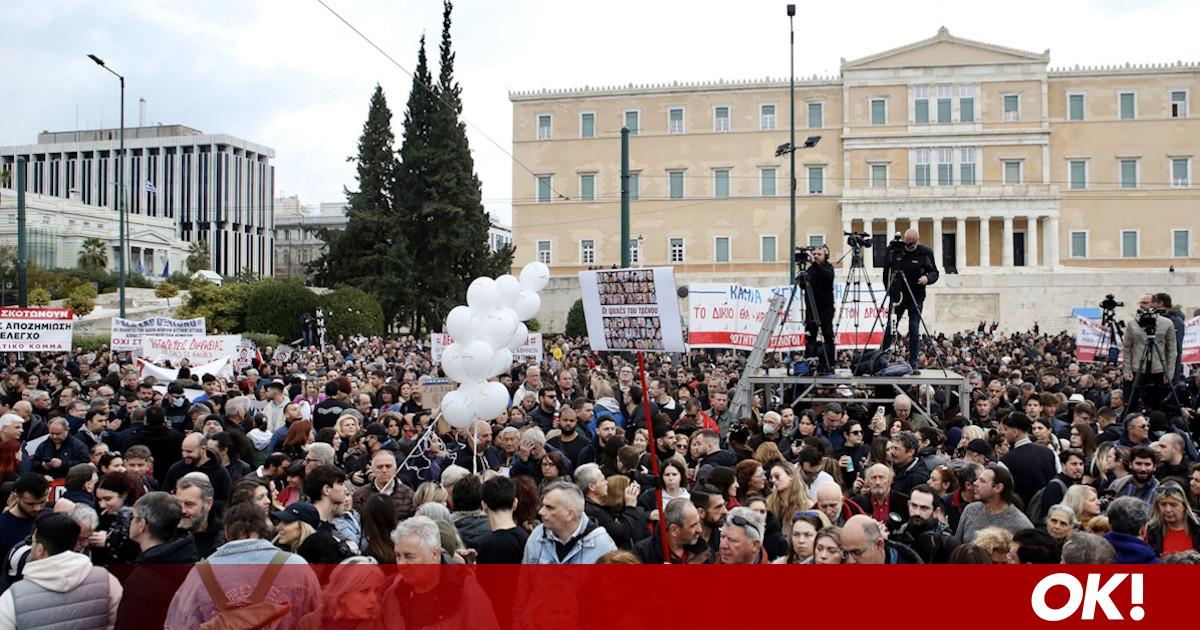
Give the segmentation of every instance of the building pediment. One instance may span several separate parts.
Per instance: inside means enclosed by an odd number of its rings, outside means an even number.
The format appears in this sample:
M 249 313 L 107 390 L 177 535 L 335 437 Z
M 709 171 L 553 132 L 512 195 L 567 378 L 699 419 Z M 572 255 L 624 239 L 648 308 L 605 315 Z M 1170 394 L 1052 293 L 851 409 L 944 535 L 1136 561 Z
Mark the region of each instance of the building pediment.
M 1040 54 L 966 39 L 951 35 L 943 26 L 934 37 L 907 45 L 853 60 L 842 59 L 841 65 L 842 71 L 947 66 L 1020 64 L 1037 63 L 1045 64 L 1049 62 L 1049 49 Z
M 156 243 L 165 246 L 171 246 L 176 245 L 176 241 L 165 237 L 157 232 L 149 231 L 138 231 L 130 234 L 130 241 L 141 243 Z

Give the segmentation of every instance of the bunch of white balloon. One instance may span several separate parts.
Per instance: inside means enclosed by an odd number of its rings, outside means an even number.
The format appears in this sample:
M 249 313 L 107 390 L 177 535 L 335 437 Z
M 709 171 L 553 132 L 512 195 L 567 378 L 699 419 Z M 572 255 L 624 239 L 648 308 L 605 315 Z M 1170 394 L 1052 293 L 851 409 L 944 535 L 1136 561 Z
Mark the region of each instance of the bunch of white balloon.
M 508 408 L 509 394 L 505 386 L 489 379 L 509 370 L 513 360 L 513 352 L 526 342 L 528 330 L 524 322 L 536 316 L 541 306 L 540 292 L 548 283 L 549 269 L 544 263 L 534 261 L 528 264 L 521 270 L 519 279 L 508 273 L 497 278 L 479 277 L 470 284 L 467 293 L 467 306 L 457 306 L 448 313 L 445 329 L 455 341 L 442 353 L 441 366 L 446 376 L 460 384 L 458 389 L 447 393 L 441 401 L 441 413 L 452 426 L 465 429 L 476 419 L 493 420 Z

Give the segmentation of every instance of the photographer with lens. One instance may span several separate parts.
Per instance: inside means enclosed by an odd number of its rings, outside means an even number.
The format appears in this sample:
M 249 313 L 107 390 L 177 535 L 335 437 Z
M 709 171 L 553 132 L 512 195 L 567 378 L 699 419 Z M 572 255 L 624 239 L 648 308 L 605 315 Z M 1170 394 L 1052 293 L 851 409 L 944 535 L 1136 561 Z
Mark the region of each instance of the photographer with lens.
M 927 286 L 937 282 L 939 274 L 933 250 L 919 243 L 919 231 L 911 227 L 905 233 L 902 240 L 894 240 L 889 244 L 883 272 L 897 327 L 903 315 L 908 314 L 908 361 L 914 375 L 919 374 L 918 361 L 920 354 L 920 324 Z M 882 343 L 882 348 L 889 348 L 893 340 L 892 321 L 890 317 Z
M 829 249 L 824 246 L 804 248 L 796 252 L 798 268 L 807 274 L 808 284 L 812 300 L 805 304 L 815 304 L 815 313 L 812 307 L 805 307 L 806 344 L 804 358 L 818 357 L 818 372 L 829 373 L 833 371 L 833 358 L 836 352 L 836 339 L 834 335 L 833 322 L 835 312 L 834 285 L 835 269 L 829 261 Z M 820 330 L 822 344 L 818 348 L 817 337 Z
M 1153 295 L 1145 294 L 1140 298 L 1135 318 L 1125 327 L 1122 371 L 1125 383 L 1127 410 L 1133 411 L 1162 409 L 1170 392 L 1170 384 L 1175 372 L 1178 349 L 1174 324 L 1153 306 Z

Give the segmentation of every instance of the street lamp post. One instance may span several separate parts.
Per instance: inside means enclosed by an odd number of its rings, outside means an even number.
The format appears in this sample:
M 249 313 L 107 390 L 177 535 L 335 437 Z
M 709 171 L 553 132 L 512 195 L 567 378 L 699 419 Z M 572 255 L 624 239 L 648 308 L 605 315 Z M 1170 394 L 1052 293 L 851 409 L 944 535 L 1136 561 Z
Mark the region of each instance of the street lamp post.
M 107 66 L 103 60 L 92 53 L 87 56 L 98 65 L 108 71 L 119 79 L 120 87 L 120 122 L 118 163 L 117 176 L 118 180 L 119 246 L 118 260 L 119 268 L 119 314 L 123 319 L 126 314 L 126 302 L 125 298 L 126 280 L 126 211 L 123 174 L 125 153 L 124 142 L 125 120 L 124 100 L 125 96 L 125 78 Z
M 796 165 L 795 148 L 796 144 L 795 127 L 795 85 L 794 62 L 794 26 L 795 4 L 787 4 L 787 14 L 789 18 L 790 48 L 790 77 L 789 82 L 790 104 L 790 140 L 790 203 L 789 226 L 789 248 L 788 252 L 789 266 L 789 284 L 795 285 L 796 275 L 796 264 L 793 255 L 796 249 Z

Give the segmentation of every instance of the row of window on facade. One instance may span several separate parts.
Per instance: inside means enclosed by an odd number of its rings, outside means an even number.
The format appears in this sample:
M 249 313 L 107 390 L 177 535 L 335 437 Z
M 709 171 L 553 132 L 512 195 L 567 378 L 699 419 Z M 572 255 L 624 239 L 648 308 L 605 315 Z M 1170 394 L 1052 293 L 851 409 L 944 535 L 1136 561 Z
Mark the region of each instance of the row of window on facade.
M 978 85 L 958 85 L 956 101 L 954 85 L 916 85 L 911 90 L 912 124 L 925 124 L 972 123 L 977 121 L 976 108 Z M 1121 120 L 1133 120 L 1138 118 L 1137 91 L 1117 91 L 1117 111 Z M 1188 115 L 1188 91 L 1184 89 L 1172 89 L 1169 95 L 1169 117 L 1182 119 Z M 870 125 L 889 125 L 888 97 L 870 97 L 869 102 Z M 712 107 L 712 131 L 718 133 L 732 131 L 731 107 L 726 104 Z M 1068 92 L 1068 121 L 1081 121 L 1086 119 L 1086 94 L 1081 92 Z M 1002 94 L 1001 99 L 1003 121 L 1016 121 L 1020 119 L 1021 104 L 1020 94 Z M 667 134 L 685 134 L 685 107 L 668 107 L 667 114 Z M 759 130 L 768 131 L 777 129 L 777 105 L 773 103 L 759 104 Z M 820 129 L 824 127 L 824 102 L 806 102 L 807 128 Z M 596 136 L 596 112 L 587 111 L 579 114 L 579 138 L 591 138 Z M 553 114 L 537 114 L 537 140 L 553 140 Z M 627 109 L 622 112 L 622 123 L 634 136 L 641 131 L 641 109 Z
M 1124 258 L 1136 258 L 1142 255 L 1140 244 L 1141 229 L 1120 230 L 1120 256 Z M 1191 229 L 1172 229 L 1171 234 L 1171 257 L 1186 258 L 1191 256 Z M 785 262 L 779 256 L 777 235 L 759 235 L 759 262 L 766 263 Z M 1078 259 L 1089 258 L 1089 233 L 1086 229 L 1069 232 L 1070 246 L 1069 257 Z M 731 256 L 732 239 L 727 236 L 715 236 L 713 240 L 713 263 L 733 263 Z M 668 242 L 668 262 L 673 264 L 686 263 L 686 239 L 682 237 L 669 237 Z M 580 239 L 579 244 L 579 265 L 597 265 L 597 241 L 593 239 Z M 539 240 L 536 244 L 538 260 L 546 264 L 552 264 L 552 240 Z M 641 263 L 642 238 L 631 240 L 630 249 L 630 258 L 632 265 Z M 825 245 L 825 234 L 808 234 L 807 245 L 813 247 Z
M 247 223 L 263 225 L 265 221 L 261 215 L 268 208 L 269 186 L 261 185 L 273 175 L 264 161 L 231 154 L 226 151 L 218 151 L 219 160 L 212 160 L 209 148 L 201 145 L 195 153 L 191 147 L 182 147 L 182 153 L 171 147 L 163 149 L 130 149 L 126 167 L 128 171 L 127 181 L 128 209 L 131 213 L 174 218 L 178 210 L 182 221 L 207 220 L 210 197 L 210 181 L 220 189 L 213 197 L 221 216 L 216 220 L 226 220 L 225 210 L 234 223 Z M 30 156 L 25 185 L 29 192 L 67 199 L 73 191 L 78 193 L 80 202 L 87 205 L 117 208 L 118 151 L 89 151 L 65 159 L 39 154 Z M 3 165 L 8 178 L 15 179 L 15 163 L 8 162 Z M 193 200 L 199 205 L 199 216 L 193 219 Z M 181 177 L 176 181 L 176 158 L 178 154 Z M 194 164 L 196 168 L 195 185 L 191 176 Z M 260 215 L 255 222 L 255 211 Z
M 914 149 L 914 165 L 910 182 L 915 187 L 942 186 L 973 186 L 983 183 L 978 179 L 977 148 L 963 147 L 956 150 L 951 148 Z M 1137 188 L 1141 186 L 1141 158 L 1117 158 L 1120 188 Z M 1185 187 L 1190 186 L 1191 157 L 1168 156 L 1170 186 Z M 1089 187 L 1089 159 L 1070 159 L 1068 163 L 1069 189 L 1085 189 Z M 781 192 L 778 183 L 779 169 L 775 167 L 759 167 L 758 190 L 760 196 L 775 196 Z M 804 166 L 807 195 L 825 195 L 826 166 Z M 713 197 L 730 197 L 732 173 L 730 168 L 712 169 L 711 188 Z M 667 198 L 677 199 L 686 197 L 685 183 L 688 178 L 684 170 L 666 170 Z M 1017 185 L 1025 183 L 1023 160 L 1002 160 L 1002 185 Z M 869 187 L 886 189 L 890 184 L 890 163 L 869 162 Z M 581 173 L 578 182 L 578 195 L 575 200 L 589 202 L 597 200 L 596 173 Z M 537 203 L 552 202 L 556 195 L 553 175 L 537 175 L 536 180 Z M 636 200 L 640 198 L 641 171 L 631 172 L 628 185 L 630 198 Z M 619 193 L 613 193 L 611 200 L 617 199 Z

